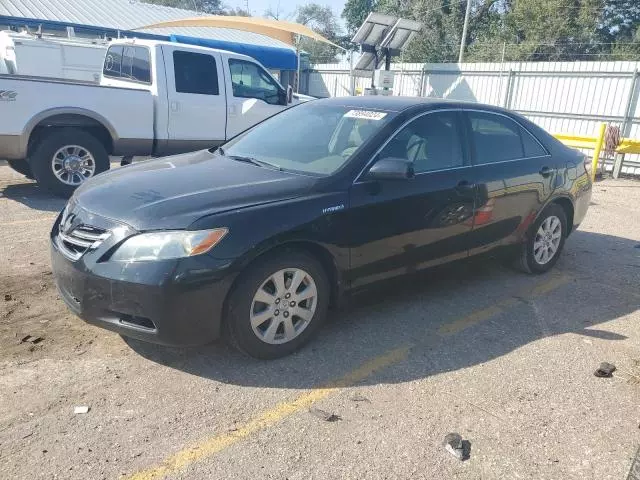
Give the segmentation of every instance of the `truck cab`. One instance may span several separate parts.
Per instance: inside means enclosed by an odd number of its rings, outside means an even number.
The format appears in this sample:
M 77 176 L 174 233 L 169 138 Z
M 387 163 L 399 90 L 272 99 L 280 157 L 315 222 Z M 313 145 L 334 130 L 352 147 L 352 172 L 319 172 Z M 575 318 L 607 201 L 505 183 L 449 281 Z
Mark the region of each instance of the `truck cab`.
M 291 96 L 269 72 L 266 68 L 250 57 L 226 51 L 162 41 L 134 40 L 114 41 L 107 50 L 100 82 L 103 86 L 134 88 L 149 90 L 154 99 L 154 128 L 155 136 L 154 155 L 165 155 L 209 147 L 221 143 L 287 107 L 292 101 Z
M 226 51 L 172 42 L 130 39 L 112 41 L 106 50 L 99 83 L 75 80 L 8 74 L 0 74 L 0 89 L 3 93 L 3 114 L 0 118 L 0 158 L 7 159 L 11 167 L 23 174 L 34 177 L 42 186 L 62 196 L 68 196 L 87 179 L 110 168 L 110 156 L 122 156 L 127 162 L 134 156 L 162 156 L 210 148 L 221 144 L 265 119 L 299 102 L 308 101 L 312 97 L 293 96 L 290 86 L 287 90 L 258 62 L 251 57 Z

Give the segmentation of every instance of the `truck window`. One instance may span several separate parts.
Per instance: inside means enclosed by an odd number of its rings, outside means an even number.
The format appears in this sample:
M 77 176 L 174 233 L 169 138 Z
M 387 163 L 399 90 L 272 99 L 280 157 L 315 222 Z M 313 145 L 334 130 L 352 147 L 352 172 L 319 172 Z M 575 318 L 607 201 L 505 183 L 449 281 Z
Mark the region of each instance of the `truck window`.
M 181 51 L 174 51 L 173 55 L 176 92 L 185 93 L 208 95 L 219 95 L 218 79 L 215 59 L 212 55 Z
M 103 76 L 113 78 L 120 78 L 132 81 L 151 84 L 150 59 L 150 54 L 148 48 L 140 46 L 131 46 L 117 45 L 109 48 L 106 55 L 103 70 Z
M 279 104 L 280 87 L 267 72 L 255 63 L 243 60 L 235 59 L 229 59 L 229 66 L 231 74 L 233 94 L 234 97 L 249 98 L 255 98 L 260 99 L 270 104 Z

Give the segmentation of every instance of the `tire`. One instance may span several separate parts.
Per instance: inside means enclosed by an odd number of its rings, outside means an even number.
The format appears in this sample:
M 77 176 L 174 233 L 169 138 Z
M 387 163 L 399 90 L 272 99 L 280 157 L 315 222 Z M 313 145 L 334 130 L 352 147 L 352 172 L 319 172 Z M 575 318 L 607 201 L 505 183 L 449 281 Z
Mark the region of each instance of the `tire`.
M 226 331 L 233 346 L 251 356 L 260 359 L 275 359 L 291 354 L 308 342 L 326 318 L 329 302 L 330 290 L 326 272 L 320 263 L 312 257 L 302 252 L 287 250 L 260 260 L 243 273 L 229 298 L 225 322 Z M 287 292 L 286 288 L 294 278 L 294 272 L 301 272 L 297 278 L 302 280 L 296 290 Z M 278 292 L 273 278 L 282 278 L 283 287 Z M 315 284 L 315 296 L 310 300 L 301 298 L 312 293 Z M 270 300 L 267 304 L 258 299 Z M 299 304 L 293 306 L 299 298 Z M 306 319 L 297 314 L 302 313 Z M 287 332 L 285 325 L 289 327 Z
M 519 268 L 528 273 L 537 274 L 546 272 L 554 266 L 558 259 L 563 248 L 567 234 L 567 221 L 565 211 L 560 205 L 554 204 L 550 204 L 543 211 L 536 220 L 529 231 L 526 242 L 523 244 L 519 262 Z M 551 231 L 551 236 L 546 238 L 540 235 Z M 556 226 L 559 221 L 559 227 Z M 558 233 L 559 237 L 555 238 Z
M 34 176 L 38 183 L 56 195 L 67 198 L 71 196 L 76 188 L 87 179 L 109 169 L 109 157 L 104 145 L 95 137 L 86 131 L 74 128 L 56 128 L 46 132 L 30 154 L 30 165 Z M 54 174 L 54 168 L 61 169 L 61 162 L 64 157 L 77 161 L 80 156 L 88 159 L 83 172 L 73 175 L 65 174 L 62 176 L 70 181 L 66 182 Z M 90 174 L 86 174 L 91 170 Z
M 30 166 L 27 160 L 8 160 L 8 165 L 15 171 L 25 176 L 30 179 L 34 179 L 32 171 Z

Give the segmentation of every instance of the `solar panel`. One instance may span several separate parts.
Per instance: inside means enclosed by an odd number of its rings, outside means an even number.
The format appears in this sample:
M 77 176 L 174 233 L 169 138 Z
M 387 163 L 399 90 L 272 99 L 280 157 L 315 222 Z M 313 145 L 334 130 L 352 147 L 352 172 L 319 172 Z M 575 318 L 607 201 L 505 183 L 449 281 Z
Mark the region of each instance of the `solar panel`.
M 354 70 L 364 70 L 369 72 L 375 69 L 376 65 L 376 58 L 374 54 L 370 52 L 364 52 L 354 67 Z
M 377 47 L 383 39 L 388 29 L 397 23 L 398 18 L 394 16 L 372 12 L 368 16 L 366 20 L 353 37 L 352 42 L 357 44 L 366 45 Z
M 406 19 L 398 19 L 396 23 L 391 28 L 379 44 L 380 48 L 386 48 L 392 50 L 400 50 L 412 39 L 415 34 L 421 30 L 422 26 L 420 22 L 418 22 Z

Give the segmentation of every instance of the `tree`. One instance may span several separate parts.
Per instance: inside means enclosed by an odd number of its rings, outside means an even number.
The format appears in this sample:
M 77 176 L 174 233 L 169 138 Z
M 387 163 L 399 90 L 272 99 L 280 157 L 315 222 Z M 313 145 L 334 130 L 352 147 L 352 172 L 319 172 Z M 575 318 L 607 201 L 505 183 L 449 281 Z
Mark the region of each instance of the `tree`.
M 312 29 L 334 43 L 341 45 L 347 41 L 343 34 L 341 27 L 338 20 L 330 7 L 313 3 L 309 3 L 298 8 L 296 12 L 296 17 L 295 21 Z M 311 63 L 330 63 L 335 61 L 337 55 L 340 51 L 339 49 L 323 42 L 319 42 L 309 38 L 303 37 L 299 43 L 299 48 L 309 54 Z
M 222 13 L 223 15 L 236 16 L 249 17 L 252 15 L 248 11 L 241 8 L 241 7 L 237 7 L 235 8 L 231 8 L 227 10 L 226 10 Z
M 344 18 L 349 36 L 352 38 L 359 28 L 364 22 L 369 13 L 375 11 L 376 5 L 376 0 L 347 0 L 341 16 Z
M 276 20 L 280 20 L 287 17 L 283 13 L 283 12 L 280 7 L 280 3 L 278 0 L 278 3 L 275 9 L 271 6 L 264 12 L 263 16 L 266 18 L 270 18 Z
M 195 11 L 204 13 L 215 14 L 223 14 L 223 8 L 221 0 L 142 0 L 146 3 L 149 3 Z

